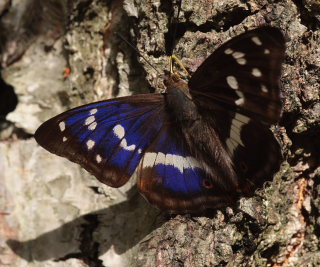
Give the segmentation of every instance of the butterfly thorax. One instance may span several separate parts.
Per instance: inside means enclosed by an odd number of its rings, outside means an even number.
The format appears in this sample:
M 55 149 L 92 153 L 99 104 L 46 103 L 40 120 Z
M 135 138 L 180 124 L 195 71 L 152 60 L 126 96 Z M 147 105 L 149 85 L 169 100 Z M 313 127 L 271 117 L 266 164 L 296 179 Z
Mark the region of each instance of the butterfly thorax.
M 168 110 L 173 114 L 175 119 L 180 122 L 191 124 L 195 121 L 201 119 L 199 114 L 196 106 L 192 99 L 192 96 L 190 95 L 189 88 L 187 83 L 181 79 L 175 74 L 167 74 L 164 80 L 164 83 L 166 87 L 166 102 Z
M 175 119 L 174 124 L 179 124 L 178 129 L 181 129 L 181 136 L 191 152 L 199 161 L 202 167 L 212 180 L 220 179 L 224 181 L 224 189 L 229 188 L 236 184 L 236 176 L 231 162 L 219 139 L 218 134 L 207 119 L 199 111 L 189 91 L 188 84 L 174 74 L 171 74 L 166 76 L 164 83 L 167 87 L 166 96 L 166 103 L 168 110 L 174 119 Z

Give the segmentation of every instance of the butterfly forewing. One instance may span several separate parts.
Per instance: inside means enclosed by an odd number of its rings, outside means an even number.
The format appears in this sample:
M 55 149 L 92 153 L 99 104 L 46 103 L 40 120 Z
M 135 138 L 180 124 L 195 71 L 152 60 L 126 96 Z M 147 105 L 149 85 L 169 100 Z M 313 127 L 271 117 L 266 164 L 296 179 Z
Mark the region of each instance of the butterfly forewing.
M 278 122 L 281 108 L 279 97 L 279 80 L 281 72 L 281 65 L 283 61 L 285 48 L 284 39 L 282 34 L 278 29 L 270 27 L 263 27 L 248 32 L 238 36 L 224 44 L 208 57 L 192 76 L 189 82 L 190 91 L 199 107 L 205 106 L 209 108 L 220 106 L 233 111 L 240 110 L 241 113 L 257 120 L 269 123 L 273 123 Z
M 35 134 L 35 138 L 38 143 L 49 151 L 79 164 L 84 168 L 95 175 L 101 182 L 114 187 L 118 187 L 126 183 L 135 170 L 142 156 L 144 151 L 155 137 L 160 129 L 164 120 L 163 105 L 163 96 L 159 94 L 147 94 L 120 98 L 94 103 L 73 109 L 59 115 L 49 120 L 40 126 Z M 158 123 L 150 123 L 150 121 L 155 121 Z

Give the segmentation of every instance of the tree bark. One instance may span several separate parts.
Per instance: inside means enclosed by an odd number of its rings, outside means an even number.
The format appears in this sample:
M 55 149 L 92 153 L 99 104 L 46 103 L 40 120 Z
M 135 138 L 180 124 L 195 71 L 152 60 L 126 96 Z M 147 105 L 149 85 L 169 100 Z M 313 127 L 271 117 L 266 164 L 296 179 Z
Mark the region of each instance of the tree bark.
M 320 189 L 319 185 L 320 135 L 320 5 L 318 1 L 271 1 L 263 0 L 237 1 L 183 0 L 178 18 L 179 1 L 116 0 L 112 1 L 92 0 L 24 0 L 9 0 L 0 5 L 0 43 L 2 84 L 0 92 L 0 118 L 0 266 L 316 266 L 320 265 L 319 240 Z M 281 145 L 284 158 L 279 172 L 251 198 L 242 198 L 235 207 L 226 207 L 197 216 L 187 215 L 167 216 L 148 204 L 137 192 L 133 180 L 122 188 L 113 189 L 103 185 L 77 165 L 49 153 L 37 145 L 32 135 L 40 123 L 65 110 L 83 104 L 113 97 L 165 90 L 159 75 L 142 57 L 143 56 L 161 73 L 168 68 L 168 55 L 173 51 L 191 72 L 195 71 L 202 61 L 224 42 L 243 32 L 266 24 L 280 28 L 285 35 L 287 48 L 281 83 L 283 110 L 281 121 L 272 128 Z M 132 43 L 138 52 L 134 51 L 120 36 Z

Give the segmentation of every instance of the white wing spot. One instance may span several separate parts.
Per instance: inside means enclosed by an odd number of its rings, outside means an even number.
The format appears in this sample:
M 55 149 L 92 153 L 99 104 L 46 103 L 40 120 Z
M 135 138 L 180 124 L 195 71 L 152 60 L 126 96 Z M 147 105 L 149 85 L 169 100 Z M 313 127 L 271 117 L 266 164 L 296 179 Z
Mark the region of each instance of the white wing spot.
M 231 125 L 230 134 L 230 138 L 237 142 L 239 144 L 243 146 L 244 146 L 244 145 L 241 140 L 240 133 L 241 128 L 239 129 L 237 128 L 233 125 Z
M 237 80 L 236 79 L 234 76 L 227 76 L 226 80 L 228 84 L 231 88 L 237 90 L 235 89 L 239 89 Z
M 233 52 L 233 50 L 229 48 L 228 48 L 223 52 L 226 54 L 232 54 Z
M 102 161 L 102 157 L 98 154 L 96 156 L 96 162 L 99 163 Z
M 127 141 L 124 137 L 125 135 L 125 131 L 124 127 L 119 124 L 118 123 L 113 129 L 114 134 L 121 140 L 120 145 L 120 147 L 128 151 L 134 151 L 136 149 L 136 145 L 134 144 L 128 146 Z M 140 152 L 138 151 L 138 153 L 142 153 Z
M 93 131 L 93 129 L 94 131 L 97 125 L 97 122 L 95 122 L 91 123 L 88 127 L 88 129 Z
M 91 109 L 90 111 L 90 115 L 93 115 L 97 113 L 98 109 L 94 108 L 96 109 Z
M 236 122 L 234 122 L 235 120 L 238 121 L 242 122 L 242 124 L 245 124 L 249 122 L 250 118 L 239 113 L 236 113 L 234 119 L 232 120 L 232 124 Z
M 245 65 L 247 61 L 246 61 L 245 57 L 244 59 L 245 54 L 241 52 L 234 52 L 232 55 L 235 60 L 236 60 L 238 64 L 243 65 Z
M 252 75 L 256 77 L 261 77 L 262 75 L 261 71 L 257 68 L 253 68 L 252 71 Z
M 235 142 L 230 138 L 229 137 L 226 141 L 226 144 L 228 148 L 232 155 L 234 154 L 234 150 L 235 150 L 237 146 Z
M 261 46 L 262 44 L 261 40 L 256 36 L 252 37 L 251 39 L 256 45 Z
M 236 59 L 238 58 L 242 58 L 246 55 L 244 53 L 240 52 L 235 52 L 231 55 Z
M 166 165 L 170 165 L 178 169 L 180 173 L 183 173 L 184 161 L 185 161 L 188 159 L 184 157 L 171 154 L 166 154 Z
M 162 165 L 171 166 L 179 170 L 180 174 L 181 172 L 182 174 L 184 169 L 190 169 L 201 168 L 201 166 L 194 157 L 185 157 L 177 155 L 171 154 L 165 154 L 161 152 L 157 153 L 153 152 L 149 152 L 144 155 L 142 166 L 143 168 L 152 167 L 155 165 Z
M 166 160 L 166 155 L 164 153 L 160 152 L 159 153 L 158 151 L 157 156 L 154 163 L 155 165 L 160 164 L 165 164 Z
M 142 167 L 145 168 L 149 167 L 153 167 L 154 164 L 157 156 L 157 153 L 153 152 L 148 152 L 147 154 L 146 152 L 143 158 Z
M 240 91 L 236 91 L 237 96 L 238 94 L 239 99 L 235 101 L 235 104 L 238 105 L 242 105 L 244 102 L 244 94 Z
M 62 142 L 66 142 L 67 141 L 67 137 L 64 136 L 62 140 L 64 141 Z
M 264 52 L 264 54 L 270 54 L 270 50 L 269 49 L 265 49 Z
M 240 59 L 236 59 L 237 63 L 240 65 L 245 65 L 247 62 L 245 58 L 238 58 Z
M 89 139 L 86 143 L 88 150 L 92 149 L 94 147 L 95 143 L 93 140 Z
M 234 104 L 238 105 L 238 106 L 243 104 L 244 103 L 244 99 L 242 98 L 240 98 L 234 102 L 236 103 Z
M 95 117 L 93 116 L 89 116 L 85 121 L 85 125 L 88 125 L 95 121 Z
M 191 169 L 190 168 L 192 169 L 197 168 L 202 168 L 199 163 L 195 158 L 191 157 L 187 157 L 185 161 L 183 162 L 184 164 L 184 169 L 189 169 L 187 168 Z
M 120 139 L 122 139 L 125 135 L 125 129 L 119 124 L 117 125 L 113 128 L 113 130 L 114 134 Z
M 129 151 L 134 151 L 136 149 L 136 145 L 133 144 L 129 146 L 128 147 L 126 139 L 124 139 L 126 138 L 122 139 L 120 143 L 120 147 L 121 147 L 126 150 Z
M 138 149 L 138 153 L 141 154 L 142 150 L 140 149 Z
M 238 144 L 244 146 L 241 140 L 241 129 L 243 125 L 248 123 L 250 119 L 250 118 L 239 113 L 236 113 L 234 118 L 231 123 L 230 136 L 226 141 L 226 144 L 231 154 L 233 154 L 235 149 L 237 148 Z
M 268 93 L 268 88 L 264 85 L 262 83 L 261 87 L 261 91 L 265 93 Z
M 64 131 L 66 127 L 64 126 L 66 126 L 64 121 L 61 121 L 59 124 L 60 131 L 63 132 Z

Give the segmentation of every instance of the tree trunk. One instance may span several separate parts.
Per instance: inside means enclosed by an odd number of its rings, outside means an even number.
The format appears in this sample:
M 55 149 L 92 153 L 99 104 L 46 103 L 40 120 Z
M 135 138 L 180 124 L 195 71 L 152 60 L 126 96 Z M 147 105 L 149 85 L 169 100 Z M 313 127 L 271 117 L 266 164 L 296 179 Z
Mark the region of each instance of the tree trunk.
M 238 1 L 183 0 L 178 18 L 179 1 L 116 0 L 112 1 L 92 0 L 7 0 L 0 4 L 0 51 L 1 55 L 0 126 L 0 266 L 7 266 L 316 266 L 320 265 L 319 240 L 320 188 L 319 184 L 320 134 L 320 5 L 319 1 L 268 1 L 264 0 Z M 242 198 L 235 207 L 226 207 L 198 216 L 185 215 L 167 216 L 148 204 L 137 192 L 133 181 L 119 189 L 113 189 L 102 184 L 77 165 L 47 152 L 36 144 L 32 135 L 39 125 L 56 114 L 78 105 L 109 98 L 164 89 L 158 74 L 141 56 L 145 57 L 160 73 L 168 69 L 167 55 L 173 51 L 191 72 L 196 70 L 203 60 L 224 42 L 245 31 L 265 24 L 280 27 L 286 38 L 286 57 L 283 66 L 281 97 L 283 102 L 283 112 L 281 122 L 273 128 L 282 148 L 283 160 L 280 170 L 274 177 L 273 181 L 268 183 L 251 198 Z M 136 46 L 138 53 L 125 42 L 123 38 Z

